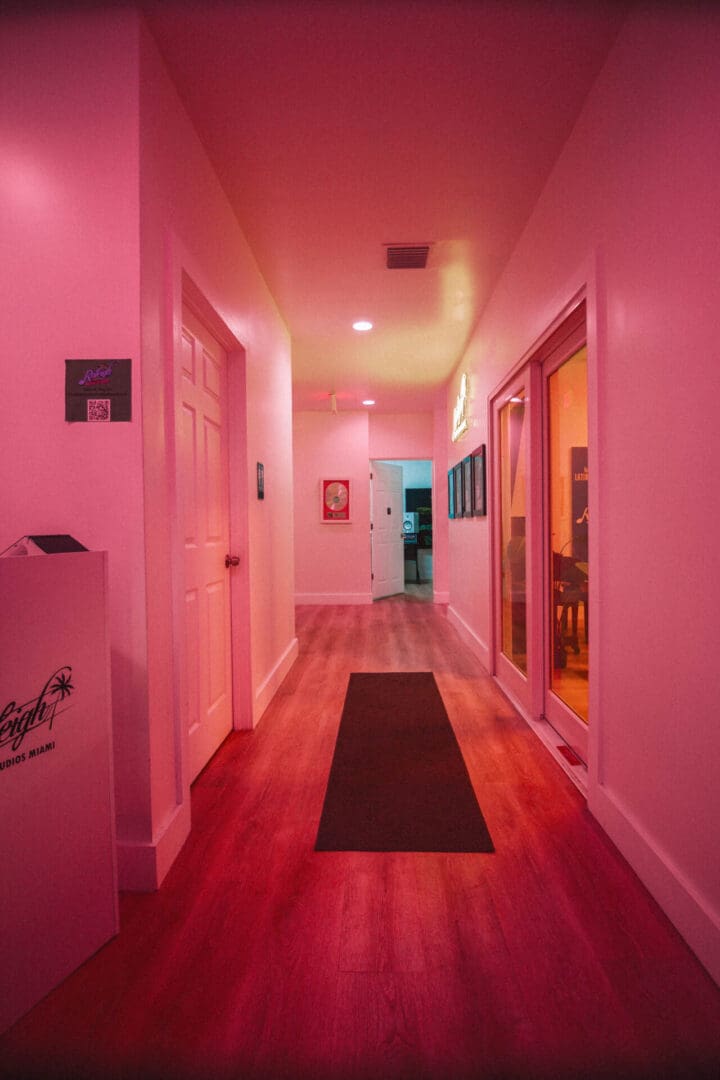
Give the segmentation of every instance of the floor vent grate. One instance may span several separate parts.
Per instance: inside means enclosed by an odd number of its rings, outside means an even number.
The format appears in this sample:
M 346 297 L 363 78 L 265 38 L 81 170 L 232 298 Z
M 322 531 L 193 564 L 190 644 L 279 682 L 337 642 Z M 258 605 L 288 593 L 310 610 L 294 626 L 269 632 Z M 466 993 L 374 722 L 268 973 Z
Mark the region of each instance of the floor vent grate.
M 577 766 L 582 764 L 581 760 L 568 745 L 563 744 L 556 746 L 558 750 L 569 763 L 570 765 Z

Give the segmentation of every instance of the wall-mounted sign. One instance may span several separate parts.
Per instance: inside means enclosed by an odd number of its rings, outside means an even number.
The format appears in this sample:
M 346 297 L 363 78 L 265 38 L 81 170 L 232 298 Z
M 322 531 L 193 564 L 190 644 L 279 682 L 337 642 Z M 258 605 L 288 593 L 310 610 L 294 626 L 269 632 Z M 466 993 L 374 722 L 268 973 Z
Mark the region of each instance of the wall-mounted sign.
M 463 373 L 461 377 L 460 389 L 456 401 L 453 413 L 453 425 L 451 438 L 453 442 L 457 441 L 467 430 L 469 425 L 468 416 L 469 393 L 467 373 Z
M 119 422 L 131 420 L 131 359 L 66 359 L 65 400 L 65 420 L 69 422 Z
M 321 522 L 350 522 L 350 495 L 349 480 L 321 480 Z

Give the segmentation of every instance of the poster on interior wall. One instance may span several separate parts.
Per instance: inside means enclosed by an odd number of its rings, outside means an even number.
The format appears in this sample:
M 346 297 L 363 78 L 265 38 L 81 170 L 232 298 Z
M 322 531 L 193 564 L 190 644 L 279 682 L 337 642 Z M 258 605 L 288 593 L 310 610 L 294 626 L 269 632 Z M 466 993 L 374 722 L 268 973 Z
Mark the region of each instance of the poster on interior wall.
M 351 521 L 350 509 L 351 511 L 349 480 L 326 479 L 321 481 L 321 521 L 325 523 L 346 523 Z
M 127 422 L 131 420 L 131 359 L 66 359 L 65 390 L 65 421 L 70 422 Z
M 473 501 L 473 516 L 485 516 L 487 512 L 486 501 L 486 479 L 485 456 L 485 445 L 483 444 L 476 449 L 472 454 Z
M 451 468 L 448 472 L 448 517 L 453 520 L 455 516 L 455 478 L 454 469 Z
M 588 562 L 588 447 L 571 447 L 571 489 L 572 527 L 572 556 L 576 562 Z

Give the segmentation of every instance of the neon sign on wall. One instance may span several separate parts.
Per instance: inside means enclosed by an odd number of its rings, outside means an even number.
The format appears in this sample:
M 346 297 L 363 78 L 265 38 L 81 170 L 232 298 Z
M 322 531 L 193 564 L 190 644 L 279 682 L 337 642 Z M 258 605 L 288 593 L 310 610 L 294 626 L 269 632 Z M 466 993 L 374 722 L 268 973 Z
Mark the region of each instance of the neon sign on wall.
M 468 429 L 469 425 L 468 416 L 468 404 L 469 400 L 468 389 L 468 376 L 464 372 L 461 377 L 460 389 L 458 394 L 453 412 L 453 425 L 451 438 L 453 442 L 457 441 Z

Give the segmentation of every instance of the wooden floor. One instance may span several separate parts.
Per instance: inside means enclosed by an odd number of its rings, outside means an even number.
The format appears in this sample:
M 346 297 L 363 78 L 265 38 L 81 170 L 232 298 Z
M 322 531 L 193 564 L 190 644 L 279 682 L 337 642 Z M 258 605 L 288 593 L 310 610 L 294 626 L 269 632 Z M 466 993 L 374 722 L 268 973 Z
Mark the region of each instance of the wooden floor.
M 121 897 L 121 934 L 0 1039 L 0 1072 L 3 1076 L 202 1077 L 377 1080 L 489 1077 L 715 1077 L 720 1055 L 720 992 L 592 819 L 575 787 L 513 710 L 446 621 L 443 609 L 400 595 L 368 606 L 298 609 L 299 658 L 255 733 L 232 734 L 193 787 L 193 833 L 158 893 Z M 349 672 L 360 671 L 434 670 L 497 851 L 490 855 L 315 853 L 313 848 Z

